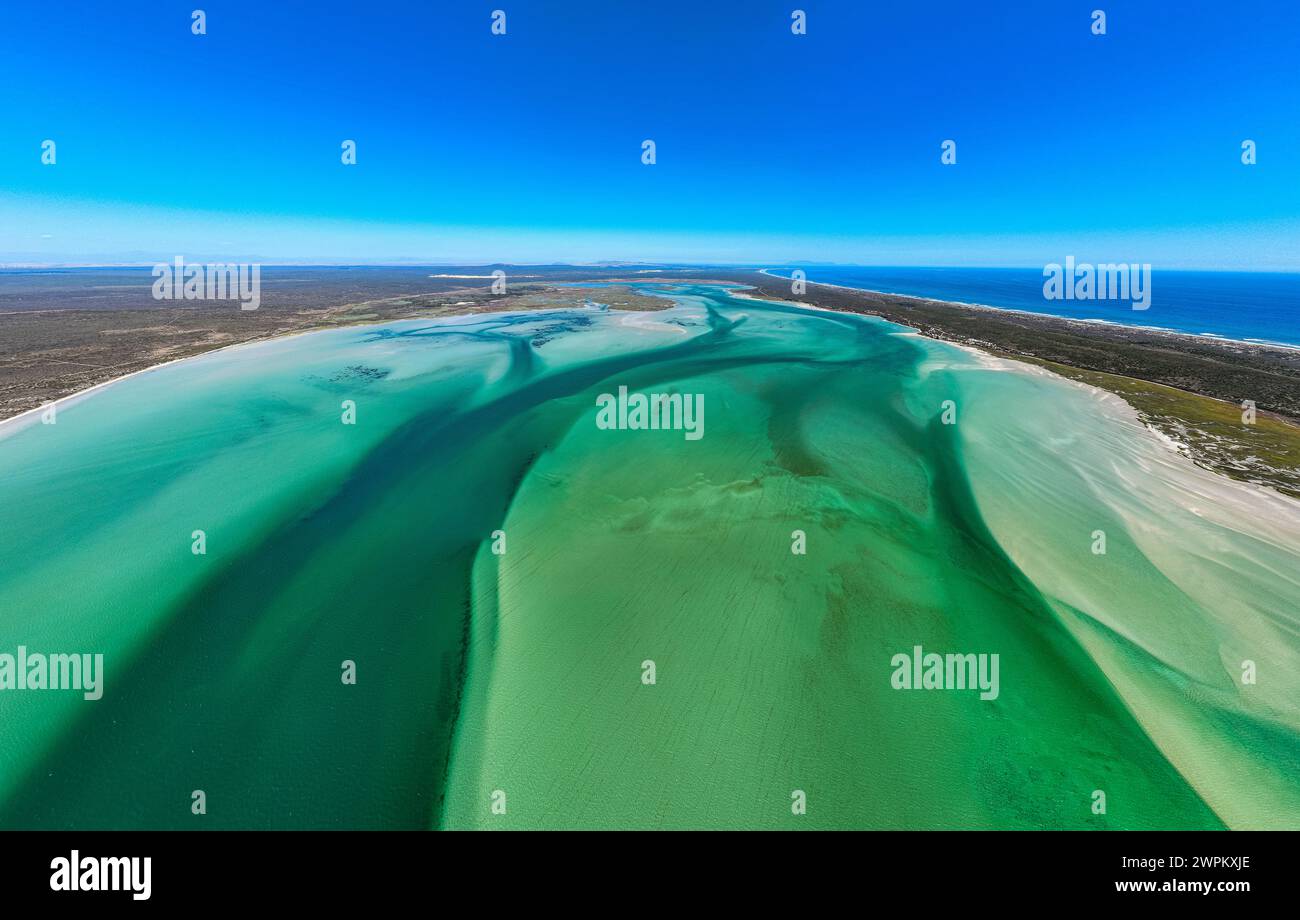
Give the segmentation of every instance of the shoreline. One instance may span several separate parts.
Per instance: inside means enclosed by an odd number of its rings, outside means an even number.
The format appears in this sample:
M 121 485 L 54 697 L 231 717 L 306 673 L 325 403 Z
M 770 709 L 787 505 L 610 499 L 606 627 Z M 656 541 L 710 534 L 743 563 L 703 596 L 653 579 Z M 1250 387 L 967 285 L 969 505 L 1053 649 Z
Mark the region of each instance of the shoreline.
M 165 361 L 110 378 L 9 417 L 0 418 L 0 441 L 13 432 L 21 421 L 37 418 L 52 406 L 57 410 L 72 405 L 109 386 L 180 363 L 195 360 L 230 350 L 265 343 L 276 342 L 327 331 L 353 329 L 417 320 L 453 320 L 533 311 L 508 310 L 398 317 L 338 325 L 327 325 L 224 344 L 208 350 Z M 730 296 L 756 302 L 775 302 L 771 299 L 747 295 L 744 290 L 755 290 L 750 286 L 734 281 L 646 279 L 642 281 L 586 282 L 572 282 L 577 286 L 608 283 L 713 284 L 727 288 Z M 1000 357 L 971 346 L 934 337 L 912 326 L 877 317 L 917 335 L 982 354 L 994 359 Z M 829 307 L 792 301 L 775 301 L 801 309 L 831 313 L 846 312 Z M 571 309 L 584 309 L 576 305 Z
M 316 329 L 288 332 L 281 335 L 253 338 L 245 341 L 229 343 L 194 354 L 172 359 L 114 377 L 50 401 L 42 405 L 5 418 L 0 418 L 0 440 L 12 432 L 6 429 L 16 428 L 18 422 L 41 415 L 52 406 L 57 410 L 66 404 L 71 405 L 88 397 L 95 392 L 128 379 L 150 373 L 169 366 L 219 353 L 227 350 L 296 337 L 339 327 L 323 327 Z
M 1300 354 L 1293 350 L 1101 323 L 1088 323 L 1026 312 L 969 306 L 905 296 L 884 295 L 845 286 L 812 282 L 802 297 L 792 297 L 783 289 L 788 280 L 768 273 L 750 273 L 749 289 L 739 298 L 774 301 L 806 308 L 870 316 L 999 362 L 1011 362 L 1099 390 L 1121 400 L 1153 434 L 1195 465 L 1230 480 L 1268 489 L 1290 499 L 1300 498 L 1300 366 Z M 1242 397 L 1259 397 L 1254 419 L 1247 423 Z
M 927 303 L 943 304 L 968 309 L 983 310 L 1072 323 L 1079 323 L 1140 333 L 1162 334 L 1184 338 L 1195 341 L 1281 350 L 1285 352 L 1300 352 L 1300 345 L 1259 339 L 1239 339 L 1215 333 L 1198 333 L 1164 327 L 1125 323 L 1097 318 L 1084 318 L 1070 317 L 1024 309 L 972 302 L 959 301 L 824 282 L 805 280 L 806 284 L 846 291 Z M 771 269 L 758 269 L 760 275 L 790 283 L 790 278 L 775 274 Z
M 299 337 L 332 331 L 341 331 L 406 322 L 435 320 L 440 321 L 462 320 L 495 315 L 506 315 L 518 313 L 544 312 L 540 310 L 503 309 L 490 311 L 472 311 L 460 313 L 432 313 L 420 315 L 398 316 L 339 324 L 324 324 L 314 327 L 255 337 L 241 341 L 227 343 L 202 351 L 165 361 L 116 376 L 57 398 L 12 416 L 0 418 L 0 442 L 20 427 L 16 424 L 25 420 L 30 423 L 53 405 L 57 409 L 74 404 L 109 386 L 174 365 L 207 357 L 230 350 L 283 341 Z M 584 309 L 576 305 L 568 309 Z
M 320 329 L 371 324 L 400 319 L 575 306 L 583 292 L 564 285 L 577 279 L 567 275 L 561 279 L 516 281 L 507 292 L 497 293 L 486 287 L 465 287 L 463 282 L 428 281 L 415 292 L 390 294 L 397 282 L 375 285 L 347 282 L 349 298 L 341 299 L 337 287 L 299 288 L 282 296 L 280 303 L 254 311 L 235 311 L 208 306 L 145 305 L 127 296 L 120 307 L 83 306 L 79 301 L 47 296 L 42 302 L 68 304 L 58 309 L 29 309 L 0 312 L 0 422 L 21 418 L 26 425 L 28 414 L 77 397 L 96 386 L 173 361 L 237 345 Z M 607 298 L 612 309 L 645 309 L 652 297 L 636 294 L 624 284 Z M 581 280 L 605 281 L 610 276 L 600 272 L 581 276 Z
M 410 320 L 445 320 L 530 311 L 506 310 L 446 314 L 434 313 L 319 326 L 227 343 L 210 349 L 141 368 L 94 384 L 15 415 L 0 418 L 0 437 L 11 424 L 42 413 L 51 406 L 59 407 L 79 400 L 107 386 L 172 365 L 228 350 L 266 342 L 279 341 L 324 331 L 360 328 Z M 956 301 L 941 300 L 807 280 L 808 284 L 856 293 L 863 293 L 965 308 L 1023 315 L 1036 318 L 1093 324 L 1142 332 L 1153 332 L 1193 339 L 1210 338 L 1215 341 L 1253 347 L 1276 348 L 1286 351 L 1300 351 L 1300 346 L 1230 339 L 1218 336 L 1206 337 L 1154 327 L 1135 326 L 1102 320 L 1083 320 L 1008 308 Z M 832 313 L 853 312 L 815 304 L 751 295 L 744 292 L 760 290 L 750 285 L 733 280 L 691 279 L 678 280 L 658 279 L 620 279 L 568 282 L 575 286 L 621 284 L 713 284 L 727 288 L 730 296 L 757 302 L 777 302 L 803 309 Z M 1016 356 L 1005 355 L 967 342 L 939 337 L 917 326 L 875 314 L 868 314 L 926 338 L 961 348 L 999 360 L 1018 360 Z M 1228 401 L 1192 390 L 1182 390 L 1185 394 L 1231 405 Z M 763 268 L 759 273 L 781 281 L 790 281 Z M 63 312 L 54 310 L 28 312 Z
M 1300 499 L 1300 478 L 1282 477 L 1282 470 L 1266 468 L 1244 470 L 1206 449 L 1177 424 L 1170 425 L 1170 417 L 1154 416 L 1150 408 L 1140 404 L 1124 388 L 1145 385 L 1165 387 L 1139 378 L 1095 373 L 1083 368 L 1003 351 L 986 343 L 974 343 L 937 334 L 931 329 L 877 313 L 852 311 L 820 304 L 778 298 L 746 282 L 648 279 L 652 284 L 711 283 L 724 287 L 733 299 L 777 303 L 815 313 L 856 313 L 896 327 L 902 333 L 921 337 L 956 348 L 984 364 L 1017 373 L 1046 374 L 1071 385 L 1086 387 L 1121 403 L 1147 433 L 1169 452 L 1218 477 L 1251 490 L 1263 490 L 1290 500 Z M 430 312 L 413 316 L 375 317 L 344 324 L 326 324 L 270 335 L 262 335 L 158 363 L 100 382 L 12 416 L 0 419 L 0 442 L 33 424 L 50 407 L 67 408 L 118 382 L 216 353 L 336 330 L 343 330 L 413 321 L 452 321 L 485 316 L 535 311 L 511 309 L 507 298 L 500 309 L 446 313 Z M 1238 412 L 1234 404 L 1202 392 L 1166 387 L 1189 402 L 1204 400 L 1229 413 Z M 1288 419 L 1260 410 L 1260 416 L 1293 432 L 1300 445 L 1300 429 Z M 812 282 L 808 283 L 861 294 L 876 294 L 856 288 Z M 1105 377 L 1116 377 L 1124 386 L 1105 386 Z M 957 302 L 909 298 L 927 304 L 953 304 Z M 566 309 L 591 309 L 575 302 Z M 1174 422 L 1182 422 L 1186 411 L 1172 417 Z M 1020 313 L 989 306 L 989 311 Z
M 989 358 L 995 361 L 1011 361 L 1027 367 L 1038 367 L 1062 379 L 1080 382 L 1043 366 L 1043 364 L 1033 362 L 1017 356 L 1002 353 L 955 339 L 942 338 L 900 321 L 890 319 L 874 314 L 859 314 L 867 315 L 906 329 L 913 334 L 967 351 L 975 355 Z M 927 303 L 936 303 L 951 304 L 963 307 L 994 310 L 1004 312 L 1021 313 L 1025 315 L 1037 317 L 1041 316 L 1051 319 L 1065 319 L 1047 314 L 1038 314 L 1028 311 L 1013 310 L 1009 308 L 990 307 L 953 301 L 938 301 L 912 297 Z M 843 313 L 847 312 L 830 307 L 791 301 L 772 301 L 768 302 L 779 302 L 802 309 L 833 313 Z M 1226 406 L 1235 406 L 1231 402 L 1211 395 L 1190 390 L 1172 387 L 1189 396 L 1213 401 Z M 810 284 L 816 283 L 826 287 L 832 287 L 850 291 L 858 291 L 886 296 L 907 298 L 912 295 L 890 294 L 863 289 L 817 282 L 806 282 Z M 766 298 L 749 296 L 743 293 L 731 292 L 732 297 L 761 302 Z M 1148 327 L 1126 327 L 1141 331 L 1149 331 Z M 1097 322 L 1107 325 L 1120 325 L 1098 320 Z M 1143 378 L 1129 377 L 1130 380 L 1139 381 Z M 1090 322 L 1086 320 L 1065 320 L 1069 321 Z M 1174 335 L 1186 335 L 1188 334 L 1170 332 Z M 1241 344 L 1251 345 L 1252 343 L 1243 341 Z M 1105 392 L 1104 388 L 1094 387 Z M 1284 419 L 1284 416 L 1276 416 Z
M 1095 323 L 1103 327 L 1110 327 L 1144 333 L 1154 332 L 1191 339 L 1207 338 L 1215 342 L 1253 347 L 1276 348 L 1286 351 L 1300 351 L 1300 346 L 1233 339 L 1219 336 L 1204 336 L 1156 327 L 1133 326 L 1100 319 L 1094 320 L 1069 318 L 1023 310 L 956 301 L 938 300 L 911 295 L 884 292 L 829 283 L 808 281 L 807 283 L 845 291 L 914 300 L 919 302 L 949 305 L 970 309 L 994 311 L 998 313 L 1009 313 L 1070 323 Z M 1001 360 L 1014 360 L 1034 366 L 1032 362 L 1026 361 L 1017 356 L 1006 355 L 956 339 L 943 338 L 906 323 L 874 314 L 867 314 L 906 328 L 918 335 Z M 1231 407 L 1236 404 L 1219 397 L 1189 389 L 1171 387 L 1191 396 L 1212 400 Z M 849 312 L 830 307 L 793 301 L 777 301 L 801 308 L 834 313 Z M 758 301 L 766 299 L 732 291 L 733 297 Z M 782 280 L 789 280 L 762 270 L 763 274 Z M 1143 378 L 1129 377 L 1135 381 Z M 756 290 L 751 286 L 744 286 L 751 290 Z
M 37 417 L 51 406 L 58 408 L 75 403 L 106 387 L 170 366 L 207 357 L 226 351 L 263 344 L 276 343 L 299 337 L 332 331 L 338 331 L 413 321 L 466 319 L 491 315 L 538 311 L 502 310 L 419 316 L 403 316 L 344 324 L 334 324 L 251 338 L 243 341 L 227 343 L 207 350 L 162 362 L 117 376 L 63 396 L 13 416 L 0 418 L 0 441 L 13 432 L 9 430 L 15 423 Z

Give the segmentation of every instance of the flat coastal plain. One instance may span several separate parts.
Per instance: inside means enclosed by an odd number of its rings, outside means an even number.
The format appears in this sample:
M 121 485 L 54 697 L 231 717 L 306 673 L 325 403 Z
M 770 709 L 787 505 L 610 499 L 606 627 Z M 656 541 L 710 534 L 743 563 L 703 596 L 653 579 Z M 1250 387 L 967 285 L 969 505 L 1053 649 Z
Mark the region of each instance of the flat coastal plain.
M 752 269 L 682 267 L 667 265 L 581 266 L 266 267 L 261 308 L 242 312 L 237 302 L 201 301 L 183 305 L 153 299 L 151 271 L 143 267 L 0 273 L 0 422 L 125 375 L 231 345 L 314 330 L 421 317 L 440 317 L 487 312 L 558 309 L 598 303 L 615 310 L 661 310 L 667 301 L 644 292 L 649 282 L 717 281 L 750 286 L 749 296 L 876 316 L 915 328 L 922 334 L 1044 367 L 1058 374 L 1118 394 L 1179 451 L 1207 469 L 1300 497 L 1300 349 L 1254 344 L 809 283 L 804 294 L 793 296 L 790 281 Z M 1258 409 L 1253 424 L 1243 424 L 1242 403 L 1250 399 Z M 492 288 L 497 269 L 507 274 L 504 293 Z

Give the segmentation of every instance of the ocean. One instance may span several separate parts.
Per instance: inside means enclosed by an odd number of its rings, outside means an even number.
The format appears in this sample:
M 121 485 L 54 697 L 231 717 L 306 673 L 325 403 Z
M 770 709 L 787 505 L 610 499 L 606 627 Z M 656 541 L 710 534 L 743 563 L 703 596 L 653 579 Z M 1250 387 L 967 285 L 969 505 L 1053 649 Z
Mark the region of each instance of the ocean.
M 1128 302 L 1109 300 L 1050 300 L 1044 297 L 1042 268 L 953 268 L 812 266 L 804 270 L 808 281 L 883 292 L 1018 310 L 1082 320 L 1093 320 L 1254 342 L 1300 346 L 1300 273 L 1261 273 L 1152 270 L 1151 304 L 1147 310 L 1134 310 Z M 789 278 L 790 269 L 773 269 L 771 273 Z

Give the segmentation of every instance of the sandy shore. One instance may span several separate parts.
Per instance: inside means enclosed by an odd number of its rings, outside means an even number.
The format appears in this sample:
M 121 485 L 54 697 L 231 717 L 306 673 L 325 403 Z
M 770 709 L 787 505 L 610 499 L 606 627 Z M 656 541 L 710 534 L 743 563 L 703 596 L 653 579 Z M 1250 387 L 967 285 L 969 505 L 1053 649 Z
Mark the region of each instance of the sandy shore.
M 126 380 L 148 374 L 163 368 L 233 349 L 287 339 L 322 331 L 326 329 L 314 329 L 288 333 L 276 336 L 255 338 L 218 347 L 195 354 L 162 362 L 100 382 L 81 390 L 62 396 L 47 403 L 7 418 L 0 419 L 0 440 L 33 423 L 53 405 L 56 411 L 72 406 L 97 392 Z
M 1239 393 L 1259 377 L 1276 387 L 1281 377 L 1266 366 L 1270 355 L 1287 371 L 1292 360 L 1300 374 L 1300 351 L 1291 348 L 1202 337 L 1107 322 L 1066 319 L 1032 312 L 871 292 L 838 285 L 809 282 L 811 297 L 795 301 L 753 284 L 786 281 L 766 270 L 738 279 L 720 271 L 700 271 L 699 277 L 638 279 L 617 276 L 590 279 L 590 284 L 724 284 L 735 299 L 775 300 L 801 309 L 870 314 L 919 335 L 961 347 L 982 360 L 1012 358 L 1022 366 L 1040 366 L 1083 385 L 1097 386 L 1123 397 L 1155 435 L 1193 461 L 1242 480 L 1274 485 L 1293 494 L 1300 493 L 1300 429 L 1268 418 L 1264 451 L 1222 424 L 1201 430 L 1201 408 L 1178 405 L 1179 398 L 1158 412 L 1133 389 L 1148 378 L 1167 385 L 1173 373 L 1171 392 L 1181 390 L 1185 399 L 1214 401 L 1225 420 L 1239 411 L 1235 398 L 1224 397 L 1222 387 L 1184 386 L 1186 374 L 1176 368 L 1150 377 L 1135 375 L 1128 366 L 1096 368 L 1094 338 L 1129 345 L 1139 366 L 1152 347 L 1146 341 L 1169 342 L 1188 350 L 1187 363 L 1197 362 L 1218 372 L 1229 365 L 1235 379 L 1225 382 Z M 467 302 L 461 289 L 439 296 L 450 303 L 367 302 L 352 310 L 305 317 L 299 329 L 247 330 L 256 333 L 248 338 L 147 365 L 43 402 L 0 422 L 0 439 L 35 423 L 50 404 L 62 409 L 116 382 L 153 371 L 202 354 L 332 328 L 369 325 L 403 319 L 445 318 L 519 309 L 580 308 L 587 302 L 587 294 L 560 286 L 530 286 L 504 298 L 478 292 Z M 975 324 L 973 335 L 949 323 L 969 316 L 988 318 Z M 1073 330 L 1079 342 L 1062 349 L 1060 336 L 1053 329 Z M 1200 358 L 1207 349 L 1232 355 L 1233 364 Z M 1281 383 L 1282 401 L 1292 392 L 1300 405 L 1300 381 L 1293 388 Z M 1005 328 L 1008 321 L 1027 324 L 1013 327 L 1012 338 L 989 334 Z M 1266 361 L 1257 373 L 1250 365 L 1252 361 Z M 132 311 L 128 319 L 140 323 L 140 311 Z M 384 315 L 388 306 L 397 307 L 395 315 Z M 1042 349 L 1040 340 L 1050 342 L 1051 349 Z M 1155 352 L 1167 362 L 1166 351 Z

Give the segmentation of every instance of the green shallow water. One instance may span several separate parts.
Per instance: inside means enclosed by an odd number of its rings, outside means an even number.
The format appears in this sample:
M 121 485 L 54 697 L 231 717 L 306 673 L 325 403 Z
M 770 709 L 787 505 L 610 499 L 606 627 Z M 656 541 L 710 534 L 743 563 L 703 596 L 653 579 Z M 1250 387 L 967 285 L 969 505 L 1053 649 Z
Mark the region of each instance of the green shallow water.
M 1296 507 L 1177 464 L 1142 428 L 1092 391 L 1042 374 L 1014 372 L 877 320 L 761 304 L 701 285 L 675 289 L 676 307 L 656 314 L 562 311 L 395 324 L 326 332 L 227 350 L 125 380 L 60 410 L 57 424 L 0 428 L 0 651 L 103 652 L 104 699 L 57 691 L 0 692 L 0 827 L 1169 827 L 1298 826 Z M 893 690 L 891 657 L 919 645 L 927 651 L 999 654 L 1001 693 Z M 619 389 L 704 395 L 704 435 L 598 428 L 595 396 Z M 1240 658 L 1257 659 L 1261 680 L 1248 688 L 1235 679 Z M 1094 528 L 1108 532 L 1106 556 L 1088 550 Z M 207 793 L 207 815 L 190 814 L 193 789 Z M 356 402 L 357 424 L 340 424 L 343 400 Z M 191 553 L 192 531 L 206 532 L 207 555 Z M 791 813 L 792 790 L 807 794 L 807 814 Z M 342 661 L 356 662 L 357 684 L 340 682 Z M 791 553 L 792 531 L 806 534 L 807 554 Z M 940 423 L 946 399 L 956 404 L 957 424 Z M 1106 792 L 1106 814 L 1092 812 L 1093 790 Z M 505 554 L 490 551 L 495 530 L 506 533 Z M 642 683 L 644 661 L 655 662 L 656 683 Z

